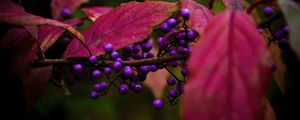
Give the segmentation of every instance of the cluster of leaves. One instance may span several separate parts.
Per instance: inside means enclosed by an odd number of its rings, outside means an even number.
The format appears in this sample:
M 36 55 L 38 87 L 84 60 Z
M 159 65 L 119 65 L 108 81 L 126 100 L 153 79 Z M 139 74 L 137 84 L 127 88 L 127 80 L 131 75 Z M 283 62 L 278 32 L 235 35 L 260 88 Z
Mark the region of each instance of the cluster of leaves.
M 186 8 L 190 10 L 190 18 L 186 21 L 186 25 L 196 31 L 200 37 L 197 37 L 196 43 L 188 61 L 188 66 L 189 74 L 187 82 L 184 87 L 184 92 L 181 105 L 182 109 L 182 117 L 187 120 L 202 119 L 206 120 L 215 119 L 227 119 L 234 120 L 247 119 L 251 120 L 256 119 L 275 119 L 275 116 L 265 94 L 272 65 L 272 59 L 263 36 L 258 32 L 253 18 L 243 11 L 245 7 L 241 0 L 222 0 L 227 9 L 221 12 L 215 14 L 208 8 L 192 0 L 180 0 L 178 4 L 158 1 L 136 2 L 125 3 L 116 8 L 106 7 L 100 7 L 84 8 L 83 10 L 93 22 L 88 28 L 82 32 L 76 31 L 76 25 L 82 24 L 83 20 L 77 18 L 67 19 L 66 10 L 71 12 L 76 8 L 86 1 L 82 0 L 67 0 L 63 2 L 60 0 L 52 0 L 51 6 L 53 19 L 44 18 L 25 12 L 21 6 L 9 0 L 2 0 L 0 4 L 0 23 L 9 25 L 9 28 L 0 42 L 0 47 L 12 53 L 13 61 L 8 70 L 11 75 L 16 75 L 23 79 L 23 82 L 28 112 L 31 108 L 35 98 L 39 96 L 45 85 L 51 76 L 53 65 L 42 67 L 33 67 L 32 65 L 35 61 L 45 59 L 44 53 L 67 31 L 74 37 L 62 55 L 63 59 L 78 57 L 87 57 L 93 55 L 102 55 L 104 52 L 102 48 L 107 43 L 111 43 L 115 49 L 120 49 L 126 46 L 146 39 L 155 28 L 167 19 L 179 9 Z M 289 41 L 291 47 L 297 54 L 300 60 L 299 36 L 297 33 L 300 29 L 297 23 L 300 18 L 299 4 L 292 0 L 279 0 L 279 4 L 290 28 Z M 165 84 L 156 81 L 147 83 L 154 89 L 156 97 L 161 97 L 163 89 Z M 160 86 L 159 88 L 152 86 Z

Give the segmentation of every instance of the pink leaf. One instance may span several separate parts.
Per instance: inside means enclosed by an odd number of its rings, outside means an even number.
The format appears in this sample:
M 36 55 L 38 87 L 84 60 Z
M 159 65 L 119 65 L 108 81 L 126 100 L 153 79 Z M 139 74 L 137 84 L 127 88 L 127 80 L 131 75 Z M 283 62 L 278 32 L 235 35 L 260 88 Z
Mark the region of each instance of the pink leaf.
M 190 16 L 189 20 L 187 20 L 187 24 L 193 29 L 196 30 L 200 35 L 207 24 L 208 24 L 210 20 L 213 16 L 213 13 L 206 7 L 192 0 L 180 0 L 181 6 L 182 8 L 186 8 L 189 9 L 190 13 L 191 13 Z
M 36 97 L 38 97 L 41 93 L 49 79 L 50 79 L 52 71 L 52 66 L 50 66 L 46 67 L 36 68 L 30 69 L 24 73 L 23 72 L 21 76 L 23 79 L 23 83 L 25 95 L 26 105 L 27 106 L 26 109 L 28 112 L 31 111 L 32 107 Z
M 0 43 L 0 47 L 6 50 L 10 53 L 11 53 L 13 59 L 12 63 L 14 63 L 8 68 L 10 68 L 9 71 L 15 73 L 19 73 L 23 71 L 30 66 L 37 57 L 36 58 L 36 54 L 37 50 L 35 45 L 35 41 L 31 34 L 24 28 L 10 28 L 6 33 Z
M 55 19 L 59 19 L 63 16 L 61 16 L 64 9 L 66 9 L 70 11 L 71 12 L 78 7 L 83 3 L 88 2 L 88 0 L 53 0 L 51 1 L 51 5 L 52 17 Z
M 57 26 L 55 27 L 60 27 L 67 30 L 74 35 L 75 35 L 83 40 L 81 33 L 76 30 L 71 26 L 60 22 L 55 20 L 49 19 L 44 18 L 30 14 L 25 12 L 21 7 L 14 3 L 9 0 L 1 0 L 0 9 L 0 23 L 17 25 L 28 26 L 46 25 Z
M 160 98 L 164 95 L 163 94 L 167 81 L 166 81 L 168 76 L 168 72 L 164 69 L 161 69 L 155 72 L 152 72 L 148 73 L 147 78 L 145 81 L 145 85 L 149 87 L 154 95 L 155 98 Z
M 131 43 L 140 41 L 148 37 L 149 33 L 152 31 L 153 27 L 163 22 L 167 18 L 171 15 L 171 13 L 175 11 L 177 7 L 175 3 L 161 2 L 157 1 L 153 2 L 133 2 L 125 3 L 99 18 L 86 30 L 83 32 L 84 38 L 85 36 L 86 43 L 91 50 L 93 54 L 103 54 L 102 46 L 106 43 L 111 43 L 115 49 L 121 48 Z M 64 55 L 64 58 L 71 57 L 81 57 L 89 55 L 87 51 L 77 40 L 73 40 L 67 49 Z
M 201 40 L 196 43 L 189 59 L 188 70 L 190 71 L 190 75 L 184 89 L 182 108 L 183 119 L 188 120 L 259 120 L 263 118 L 263 108 L 261 101 L 264 95 L 267 82 L 270 71 L 271 61 L 269 53 L 262 37 L 257 31 L 256 26 L 252 19 L 246 13 L 242 12 L 227 10 L 216 15 L 206 27 L 202 35 Z
M 228 8 L 232 9 L 241 10 L 241 12 L 244 8 L 244 4 L 243 6 L 242 0 L 222 0 L 222 3 Z
M 112 7 L 91 7 L 89 8 L 82 8 L 82 9 L 92 21 L 96 21 L 97 18 L 107 13 L 113 9 Z
M 40 47 L 42 51 L 45 51 L 56 42 L 56 40 L 66 31 L 63 29 L 51 26 L 41 26 L 37 29 L 39 30 L 38 36 L 39 34 L 39 42 L 41 42 Z M 81 19 L 69 19 L 71 20 L 67 20 L 63 21 L 63 23 L 73 26 L 79 24 L 83 22 L 83 20 Z

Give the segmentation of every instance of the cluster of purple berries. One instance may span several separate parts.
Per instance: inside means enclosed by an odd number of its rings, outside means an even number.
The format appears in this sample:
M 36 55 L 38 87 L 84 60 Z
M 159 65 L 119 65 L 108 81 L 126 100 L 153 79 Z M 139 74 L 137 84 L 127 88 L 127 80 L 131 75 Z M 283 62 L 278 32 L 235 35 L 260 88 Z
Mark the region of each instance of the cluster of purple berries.
M 179 15 L 178 19 L 170 18 L 163 23 L 160 28 L 165 35 L 157 39 L 157 43 L 159 47 L 159 51 L 156 55 L 150 50 L 154 47 L 151 41 L 150 42 L 150 37 L 140 42 L 135 43 L 127 46 L 119 50 L 115 50 L 113 45 L 109 43 L 105 43 L 103 49 L 105 53 L 104 55 L 99 57 L 95 56 L 90 56 L 88 60 L 91 65 L 96 66 L 94 70 L 91 71 L 91 78 L 98 79 L 105 75 L 109 82 L 102 81 L 93 85 L 93 89 L 89 96 L 93 99 L 97 99 L 101 96 L 106 94 L 111 86 L 114 85 L 118 88 L 118 90 L 121 95 L 125 95 L 131 90 L 136 93 L 140 92 L 142 88 L 142 82 L 145 80 L 148 73 L 158 71 L 156 70 L 166 68 L 173 77 L 167 78 L 167 84 L 171 87 L 176 86 L 168 91 L 168 99 L 171 105 L 178 101 L 178 97 L 183 93 L 183 87 L 185 79 L 188 74 L 186 67 L 187 63 L 186 59 L 181 60 L 177 61 L 172 61 L 167 63 L 153 64 L 148 64 L 137 66 L 124 65 L 123 62 L 126 61 L 130 61 L 153 58 L 156 56 L 158 57 L 167 56 L 173 56 L 179 54 L 186 54 L 190 53 L 192 48 L 189 44 L 194 41 L 198 35 L 194 30 L 187 28 L 185 21 L 189 19 L 190 13 L 188 9 L 180 9 Z M 162 99 L 153 99 L 153 107 L 156 109 L 161 109 L 166 102 Z M 180 67 L 183 80 L 181 80 L 176 76 L 172 72 L 168 67 Z M 84 67 L 80 64 L 76 64 L 72 66 L 75 74 L 82 73 Z M 101 66 L 101 64 L 107 61 L 112 61 L 112 64 L 109 66 Z M 115 79 L 110 79 L 113 75 Z
M 271 35 L 269 45 L 272 41 L 273 42 L 277 43 L 280 48 L 283 49 L 287 47 L 288 47 L 288 33 L 289 29 L 288 26 L 284 26 L 283 28 L 278 30 L 272 31 L 270 27 L 269 26 L 269 30 L 272 36 Z M 273 8 L 269 7 L 265 7 L 263 11 L 264 15 L 267 17 L 269 17 L 273 15 L 274 13 Z

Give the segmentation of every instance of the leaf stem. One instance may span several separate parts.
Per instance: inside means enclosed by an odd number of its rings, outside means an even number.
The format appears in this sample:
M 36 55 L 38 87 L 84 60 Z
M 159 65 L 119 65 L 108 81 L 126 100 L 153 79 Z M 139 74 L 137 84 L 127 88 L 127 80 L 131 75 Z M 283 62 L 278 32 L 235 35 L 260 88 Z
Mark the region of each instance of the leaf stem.
M 185 59 L 189 56 L 186 54 L 181 54 L 183 55 L 168 56 L 158 57 L 145 59 L 129 61 L 123 61 L 122 64 L 124 65 L 137 66 L 146 65 L 157 64 L 161 64 L 167 62 L 175 61 L 178 60 Z M 78 60 L 74 60 L 56 59 L 44 59 L 40 60 L 37 60 L 34 64 L 33 62 L 33 66 L 37 67 L 41 66 L 56 65 L 70 65 L 78 63 L 83 64 L 91 64 L 87 61 Z M 102 66 L 111 66 L 113 65 L 113 61 L 105 61 L 103 64 L 99 64 L 103 61 L 97 61 L 98 64 Z

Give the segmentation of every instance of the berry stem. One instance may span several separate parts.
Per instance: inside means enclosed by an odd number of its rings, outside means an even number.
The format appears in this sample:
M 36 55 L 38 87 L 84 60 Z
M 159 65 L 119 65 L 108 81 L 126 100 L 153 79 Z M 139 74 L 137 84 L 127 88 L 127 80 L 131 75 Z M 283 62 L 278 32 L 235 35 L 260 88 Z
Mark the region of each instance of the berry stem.
M 176 82 L 185 82 L 183 81 L 182 81 L 174 74 L 173 73 L 168 67 L 165 67 L 165 68 L 172 76 L 173 77 L 178 81 Z
M 281 12 L 277 12 L 279 13 L 276 13 L 272 16 L 260 22 L 257 26 L 259 28 L 266 28 L 268 25 L 269 24 L 274 21 L 282 17 L 283 16 Z
M 258 0 L 260 1 L 256 1 L 249 6 L 246 10 L 247 15 L 248 14 L 252 14 L 251 13 L 253 10 L 254 9 L 260 4 L 267 2 L 264 0 Z
M 185 59 L 189 56 L 186 54 L 179 54 L 181 55 L 170 56 L 166 56 L 151 58 L 143 59 L 139 60 L 127 61 L 123 61 L 122 64 L 124 65 L 135 66 L 148 65 L 157 64 L 161 64 L 167 62 L 175 61 L 178 60 Z M 54 65 L 71 65 L 79 63 L 82 64 L 91 64 L 87 61 L 74 60 L 56 59 L 41 59 L 43 60 L 39 60 L 34 63 L 33 62 L 33 66 L 37 67 L 41 66 Z M 113 65 L 113 61 L 106 61 L 101 65 L 100 63 L 103 61 L 97 61 L 98 64 L 102 66 L 111 66 Z

